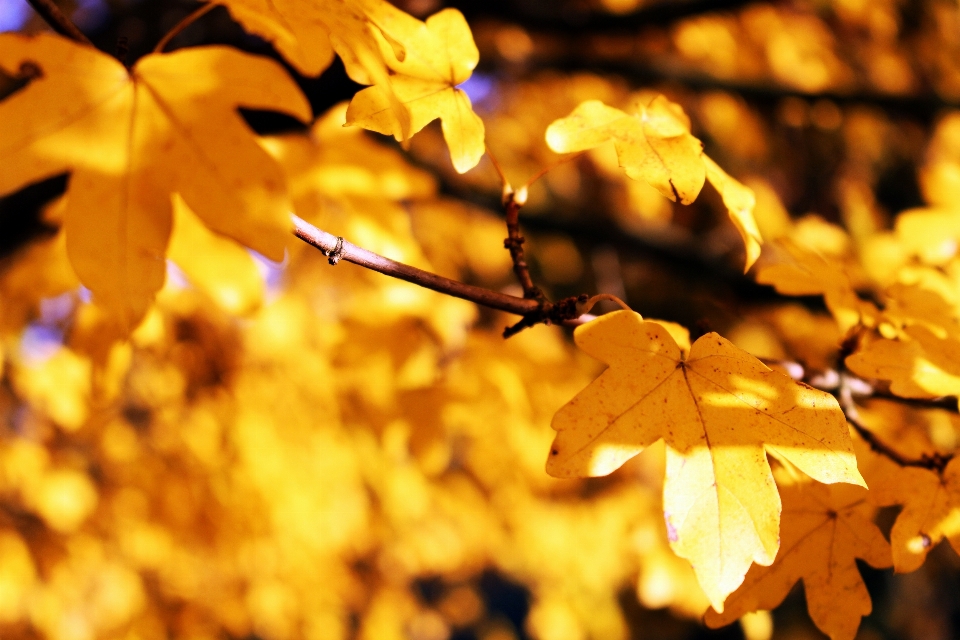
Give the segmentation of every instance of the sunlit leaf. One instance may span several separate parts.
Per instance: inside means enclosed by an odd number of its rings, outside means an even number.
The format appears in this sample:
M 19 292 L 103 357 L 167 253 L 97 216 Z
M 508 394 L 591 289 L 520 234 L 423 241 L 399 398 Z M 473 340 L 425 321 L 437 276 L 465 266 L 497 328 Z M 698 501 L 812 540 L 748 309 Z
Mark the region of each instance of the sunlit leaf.
M 392 90 L 411 115 L 409 128 L 400 127 L 390 108 L 390 94 L 380 85 L 367 88 L 355 95 L 347 112 L 347 123 L 393 136 L 398 140 L 405 140 L 435 119 L 439 118 L 455 169 L 461 174 L 476 166 L 484 152 L 484 128 L 482 120 L 474 113 L 469 97 L 458 86 L 470 77 L 480 58 L 468 25 L 460 12 L 454 9 L 446 9 L 428 18 L 425 23 L 413 22 L 405 25 L 394 34 L 406 44 L 404 59 L 388 63 L 396 74 L 391 77 Z
M 576 330 L 577 346 L 611 367 L 556 414 L 552 427 L 558 431 L 547 464 L 548 472 L 559 477 L 607 475 L 662 437 L 667 445 L 667 468 L 664 489 L 664 514 L 674 551 L 691 562 L 714 608 L 722 610 L 724 598 L 739 586 L 751 562 L 770 565 L 777 553 L 780 501 L 764 451 L 788 460 L 819 481 L 862 484 L 843 415 L 832 396 L 801 385 L 767 367 L 714 333 L 697 340 L 686 359 L 665 329 L 626 311 L 609 314 Z
M 629 177 L 648 182 L 669 199 L 686 204 L 693 202 L 702 188 L 706 178 L 706 172 L 702 158 L 702 144 L 689 133 L 689 122 L 680 108 L 659 95 L 648 105 L 636 104 L 629 114 L 595 100 L 587 101 L 578 106 L 570 115 L 551 124 L 546 131 L 547 144 L 557 153 L 567 153 L 587 150 L 611 140 L 615 145 L 621 166 Z
M 753 215 L 753 211 L 756 204 L 756 198 L 753 191 L 728 175 L 710 158 L 704 154 L 703 159 L 706 169 L 706 177 L 721 195 L 724 203 L 728 210 L 730 218 L 740 234 L 745 246 L 746 257 L 744 272 L 748 271 L 760 255 L 762 240 L 759 229 Z
M 28 60 L 40 68 L 42 76 L 0 104 L 0 193 L 7 193 L 30 182 L 64 171 L 71 172 L 64 226 L 68 255 L 82 283 L 130 329 L 135 325 L 162 284 L 166 268 L 164 260 L 172 222 L 170 194 L 177 191 L 208 227 L 277 260 L 281 258 L 288 233 L 288 207 L 281 170 L 258 145 L 236 110 L 238 106 L 282 111 L 306 120 L 310 109 L 294 83 L 276 63 L 221 47 L 194 48 L 165 55 L 145 56 L 129 71 L 114 58 L 56 36 L 0 34 L 0 66 L 12 71 Z M 58 109 L 41 108 L 49 104 L 60 104 Z

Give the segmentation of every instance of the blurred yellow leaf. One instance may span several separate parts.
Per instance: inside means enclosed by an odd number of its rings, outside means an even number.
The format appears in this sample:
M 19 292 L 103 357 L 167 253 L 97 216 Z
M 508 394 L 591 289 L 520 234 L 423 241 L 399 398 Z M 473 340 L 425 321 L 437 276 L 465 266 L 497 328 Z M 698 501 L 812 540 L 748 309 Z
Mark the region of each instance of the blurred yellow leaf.
M 381 86 L 372 86 L 357 93 L 351 101 L 346 118 L 346 123 L 393 136 L 399 141 L 405 140 L 435 119 L 439 118 L 455 169 L 461 174 L 476 166 L 484 152 L 484 128 L 482 120 L 473 112 L 469 97 L 458 86 L 470 77 L 479 60 L 479 54 L 466 21 L 457 9 L 446 9 L 427 19 L 426 23 L 411 21 L 395 32 L 395 36 L 405 43 L 405 58 L 387 61 L 395 73 L 391 78 L 392 90 L 411 115 L 409 128 L 400 127 L 390 110 L 390 94 Z
M 726 600 L 724 612 L 708 611 L 704 619 L 709 627 L 719 627 L 733 622 L 746 613 L 760 609 L 769 610 L 779 605 L 797 581 L 803 579 L 808 609 L 815 624 L 833 640 L 854 640 L 861 618 L 872 611 L 870 596 L 858 570 L 855 559 L 860 558 L 877 569 L 891 566 L 890 546 L 872 520 L 876 509 L 866 502 L 867 490 L 846 485 L 827 486 L 800 479 L 790 479 L 786 473 L 777 473 L 783 505 L 781 528 L 781 547 L 775 562 L 769 567 L 753 566 L 747 574 L 743 585 Z
M 783 242 L 777 245 L 785 249 L 786 254 L 781 260 L 760 268 L 756 277 L 758 283 L 772 285 L 779 293 L 795 296 L 822 295 L 828 308 L 833 315 L 843 333 L 860 323 L 873 325 L 877 311 L 872 305 L 859 299 L 850 282 L 849 278 L 840 266 L 816 253 L 791 243 Z
M 27 60 L 41 68 L 42 76 L 0 104 L 0 193 L 7 193 L 38 179 L 71 170 L 64 225 L 68 255 L 80 279 L 129 331 L 137 324 L 164 279 L 166 250 L 172 222 L 171 193 L 178 192 L 208 227 L 278 260 L 286 243 L 289 207 L 281 171 L 258 145 L 236 110 L 238 106 L 282 111 L 308 121 L 311 112 L 301 92 L 277 63 L 221 47 L 191 48 L 170 54 L 145 56 L 129 71 L 117 60 L 94 49 L 51 35 L 1 34 L 0 39 L 0 67 L 13 71 Z
M 689 133 L 689 122 L 681 108 L 658 95 L 649 105 L 635 104 L 630 114 L 595 100 L 584 101 L 568 116 L 554 122 L 546 129 L 546 140 L 551 149 L 559 154 L 588 150 L 612 140 L 616 148 L 620 165 L 631 178 L 648 182 L 669 199 L 686 204 L 693 202 L 702 188 L 707 176 L 702 158 L 702 143 Z
M 209 230 L 189 208 L 179 195 L 175 195 L 173 202 L 174 222 L 168 251 L 170 259 L 181 268 L 193 284 L 207 293 L 227 312 L 239 315 L 249 314 L 263 302 L 264 285 L 253 257 L 240 245 Z
M 718 166 L 714 161 L 704 154 L 703 159 L 706 169 L 706 177 L 721 195 L 724 203 L 728 210 L 730 218 L 740 234 L 745 246 L 746 257 L 744 270 L 745 274 L 755 262 L 760 255 L 762 240 L 759 229 L 753 215 L 756 199 L 752 190 L 731 177 Z
M 667 446 L 667 468 L 664 489 L 664 516 L 674 552 L 692 562 L 702 587 L 715 608 L 722 611 L 724 598 L 739 586 L 751 562 L 769 565 L 777 553 L 780 501 L 764 451 L 791 461 L 810 476 L 824 482 L 862 483 L 843 414 L 830 395 L 795 383 L 713 333 L 696 340 L 686 360 L 670 334 L 659 324 L 643 321 L 637 313 L 619 310 L 577 328 L 574 338 L 581 349 L 611 366 L 555 415 L 552 427 L 558 431 L 547 464 L 547 472 L 558 477 L 596 476 L 609 474 L 642 450 L 663 437 Z
M 924 326 L 913 326 L 905 329 L 904 339 L 893 340 L 883 339 L 874 340 L 847 358 L 846 363 L 851 370 L 863 377 L 887 380 L 891 381 L 890 390 L 899 396 L 913 398 L 925 398 L 960 395 L 960 341 L 953 338 L 939 338 Z

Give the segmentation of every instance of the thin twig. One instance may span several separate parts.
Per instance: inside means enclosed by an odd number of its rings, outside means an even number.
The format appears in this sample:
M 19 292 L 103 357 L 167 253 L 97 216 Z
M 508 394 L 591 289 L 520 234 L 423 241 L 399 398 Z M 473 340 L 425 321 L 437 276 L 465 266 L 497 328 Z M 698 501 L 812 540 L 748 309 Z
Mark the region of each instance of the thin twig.
M 162 53 L 169 42 L 194 22 L 216 7 L 217 5 L 211 2 L 198 8 L 186 16 L 161 38 L 153 50 L 153 53 Z
M 340 259 L 435 291 L 477 303 L 484 306 L 524 316 L 539 309 L 540 303 L 535 300 L 526 299 L 455 281 L 390 259 L 356 246 L 334 235 L 319 229 L 296 216 L 293 216 L 294 232 L 296 236 L 330 256 L 332 261 Z
M 43 20 L 57 33 L 84 45 L 94 46 L 92 42 L 64 15 L 56 4 L 51 0 L 27 0 L 30 5 Z
M 503 335 L 509 337 L 528 327 L 541 323 L 566 324 L 582 324 L 576 320 L 583 314 L 583 305 L 589 300 L 587 295 L 574 296 L 552 303 L 542 297 L 538 299 L 522 298 L 467 284 L 437 275 L 390 259 L 356 246 L 340 237 L 319 229 L 296 216 L 292 216 L 294 235 L 321 251 L 333 265 L 342 260 L 442 293 L 463 299 L 491 308 L 523 316 L 519 322 L 505 329 Z
M 529 267 L 525 259 L 525 254 L 523 246 L 525 239 L 520 233 L 519 224 L 519 209 L 526 203 L 527 190 L 523 188 L 517 191 L 507 190 L 504 195 L 505 220 L 509 236 L 504 241 L 504 247 L 509 250 L 513 264 L 513 268 L 524 293 L 524 298 L 540 301 L 545 300 L 543 293 L 533 282 L 529 272 Z
M 919 459 L 907 458 L 883 442 L 860 421 L 858 410 L 849 386 L 841 383 L 837 397 L 847 421 L 867 443 L 873 451 L 887 458 L 902 467 L 915 467 L 927 469 L 940 474 L 953 458 L 952 454 L 947 455 L 935 454 L 929 456 L 925 455 Z
M 510 184 L 502 168 L 489 146 L 485 146 L 486 153 L 498 175 L 501 181 L 503 192 L 505 195 L 511 189 Z
M 569 154 L 561 158 L 555 162 L 543 168 L 524 183 L 523 188 L 528 188 L 534 184 L 534 183 L 553 169 L 563 164 L 579 157 L 585 153 L 585 151 Z

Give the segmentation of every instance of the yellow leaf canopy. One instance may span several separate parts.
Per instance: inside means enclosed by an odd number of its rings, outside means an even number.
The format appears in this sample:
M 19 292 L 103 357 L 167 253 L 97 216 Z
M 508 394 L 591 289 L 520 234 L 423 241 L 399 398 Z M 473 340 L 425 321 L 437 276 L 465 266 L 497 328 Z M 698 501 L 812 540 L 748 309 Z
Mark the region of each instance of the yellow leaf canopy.
M 724 598 L 739 586 L 752 561 L 769 566 L 778 550 L 780 501 L 765 452 L 790 461 L 814 479 L 827 483 L 844 482 L 863 485 L 843 414 L 833 396 L 793 382 L 712 332 L 696 341 L 686 358 L 665 328 L 628 311 L 611 313 L 576 329 L 575 340 L 581 349 L 611 366 L 556 414 L 552 424 L 557 433 L 546 468 L 549 474 L 560 477 L 607 475 L 662 437 L 667 447 L 664 514 L 674 552 L 692 562 L 698 578 L 714 608 L 722 612 Z
M 283 257 L 290 207 L 281 170 L 258 144 L 237 111 L 238 106 L 286 112 L 302 120 L 310 120 L 310 106 L 279 64 L 223 47 L 206 47 L 144 57 L 130 70 L 108 55 L 49 34 L 32 37 L 4 33 L 0 38 L 0 66 L 11 74 L 27 61 L 39 67 L 41 76 L 0 105 L 0 194 L 14 191 L 34 181 L 67 171 L 71 172 L 64 223 L 68 256 L 82 283 L 129 329 L 139 321 L 164 280 L 166 251 L 172 223 L 171 193 L 177 193 L 209 228 L 277 260 Z

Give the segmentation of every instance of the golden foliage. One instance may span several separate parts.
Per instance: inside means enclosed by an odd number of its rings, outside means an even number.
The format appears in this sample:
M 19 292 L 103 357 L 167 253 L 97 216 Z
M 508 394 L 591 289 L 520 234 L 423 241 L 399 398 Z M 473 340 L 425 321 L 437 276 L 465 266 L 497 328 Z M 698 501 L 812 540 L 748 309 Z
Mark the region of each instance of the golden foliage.
M 657 323 L 645 322 L 634 312 L 614 312 L 578 329 L 575 335 L 579 348 L 609 364 L 611 368 L 558 412 L 551 426 L 558 431 L 547 466 L 548 473 L 562 477 L 607 474 L 662 437 L 667 445 L 664 516 L 674 552 L 690 561 L 714 608 L 722 612 L 724 599 L 739 586 L 752 561 L 768 566 L 778 554 L 780 500 L 763 450 L 788 460 L 821 482 L 863 484 L 839 406 L 828 394 L 797 385 L 713 333 L 698 339 L 685 359 L 671 335 Z

